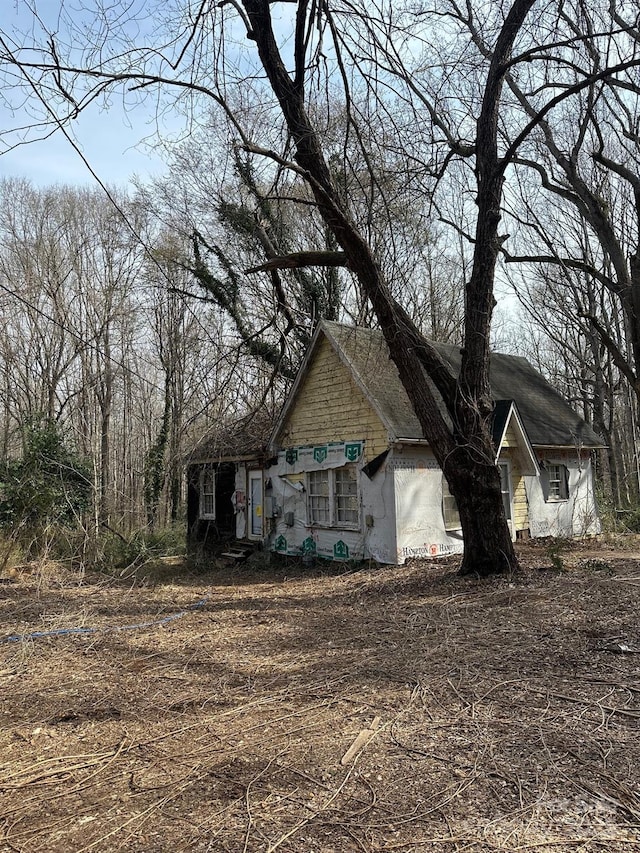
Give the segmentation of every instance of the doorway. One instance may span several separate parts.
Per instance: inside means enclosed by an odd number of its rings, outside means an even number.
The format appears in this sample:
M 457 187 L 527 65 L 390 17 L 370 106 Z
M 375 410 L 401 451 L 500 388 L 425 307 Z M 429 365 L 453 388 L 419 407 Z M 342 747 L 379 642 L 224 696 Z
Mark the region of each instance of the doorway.
M 248 538 L 254 540 L 258 540 L 262 538 L 263 534 L 263 486 L 262 471 L 249 471 L 248 475 L 249 483 L 249 515 Z

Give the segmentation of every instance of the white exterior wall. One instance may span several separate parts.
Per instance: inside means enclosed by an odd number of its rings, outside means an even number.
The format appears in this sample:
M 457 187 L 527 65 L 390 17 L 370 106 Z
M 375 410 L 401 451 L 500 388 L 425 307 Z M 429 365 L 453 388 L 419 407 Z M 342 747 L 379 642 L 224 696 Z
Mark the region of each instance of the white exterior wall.
M 334 442 L 327 445 L 327 457 L 319 461 L 314 456 L 314 450 L 319 449 L 311 446 L 292 449 L 298 452 L 296 460 L 288 462 L 286 450 L 279 453 L 277 463 L 266 471 L 266 478 L 271 482 L 265 493 L 271 500 L 271 530 L 268 540 L 270 549 L 275 552 L 292 555 L 315 555 L 322 558 L 341 560 L 359 560 L 371 558 L 380 562 L 393 563 L 395 559 L 394 479 L 386 461 L 370 479 L 362 470 L 365 464 L 363 451 L 355 463 L 358 474 L 359 520 L 358 529 L 315 526 L 308 525 L 307 498 L 305 487 L 305 475 L 308 471 L 342 467 L 352 461 L 345 457 L 345 448 L 358 443 L 364 449 L 363 439 L 351 442 Z
M 278 463 L 265 473 L 271 482 L 271 494 L 275 510 L 269 544 L 272 551 L 301 556 L 308 550 L 310 538 L 314 544 L 316 556 L 332 559 L 343 559 L 335 554 L 336 543 L 342 542 L 348 548 L 348 559 L 373 559 L 380 563 L 402 564 L 409 557 L 441 556 L 463 552 L 462 536 L 455 531 L 445 532 L 442 514 L 442 474 L 429 448 L 405 446 L 390 451 L 384 463 L 371 479 L 362 472 L 363 461 L 357 463 L 359 474 L 360 527 L 357 531 L 336 528 L 312 527 L 307 522 L 306 492 L 302 488 L 304 481 L 303 472 L 321 467 L 309 462 L 307 449 L 299 449 L 307 455 L 307 462 L 299 457 L 295 465 L 287 464 L 285 451 L 279 454 Z M 341 444 L 335 443 L 337 458 L 325 460 L 322 467 L 338 467 L 344 463 Z M 293 513 L 293 524 L 289 525 L 286 518 L 287 513 Z
M 435 557 L 462 553 L 464 548 L 461 531 L 445 531 L 442 510 L 442 472 L 429 447 L 406 445 L 391 449 L 385 461 L 371 479 L 364 472 L 364 452 L 356 463 L 358 473 L 360 514 L 358 530 L 312 526 L 308 522 L 305 474 L 311 470 L 340 467 L 346 463 L 344 453 L 349 441 L 329 444 L 327 457 L 321 461 L 313 460 L 314 447 L 297 448 L 298 453 L 295 463 L 287 462 L 285 450 L 279 454 L 277 463 L 266 471 L 265 508 L 269 507 L 265 521 L 268 545 L 274 552 L 299 556 L 309 553 L 322 558 L 344 560 L 372 559 L 382 563 L 402 564 L 411 557 Z M 594 494 L 590 457 L 577 458 L 575 452 L 550 452 L 540 455 L 547 463 L 566 465 L 569 477 L 569 499 L 561 501 L 545 501 L 541 481 L 536 477 L 524 476 L 531 536 L 551 536 L 576 536 L 599 533 L 601 529 Z M 246 513 L 237 512 L 238 537 L 242 538 L 246 531 Z M 236 484 L 239 490 L 246 488 L 246 471 L 241 465 L 238 469 Z
M 236 538 L 240 540 L 245 539 L 247 532 L 247 471 L 245 463 L 239 463 L 236 468 L 235 481 L 235 493 L 232 499 L 235 511 L 236 531 Z
M 593 476 L 590 455 L 584 454 L 579 459 L 575 451 L 558 451 L 551 450 L 539 452 L 539 460 L 549 464 L 558 464 L 566 466 L 568 473 L 568 500 L 546 501 L 540 479 L 533 477 L 525 477 L 525 485 L 529 507 L 530 532 L 532 537 L 566 537 L 592 535 L 602 532 L 594 493 Z
M 383 465 L 370 479 L 364 474 L 360 474 L 363 499 L 363 519 L 370 514 L 373 525 L 369 528 L 365 528 L 365 556 L 381 563 L 395 563 L 396 547 L 395 503 L 394 490 L 395 485 L 393 471 L 390 462 L 393 453 L 391 450 Z
M 393 469 L 395 492 L 395 509 L 397 524 L 396 563 L 401 564 L 410 557 L 435 557 L 463 552 L 463 543 L 461 534 L 455 531 L 445 531 L 442 510 L 442 472 L 429 448 L 406 445 L 395 451 L 389 464 Z

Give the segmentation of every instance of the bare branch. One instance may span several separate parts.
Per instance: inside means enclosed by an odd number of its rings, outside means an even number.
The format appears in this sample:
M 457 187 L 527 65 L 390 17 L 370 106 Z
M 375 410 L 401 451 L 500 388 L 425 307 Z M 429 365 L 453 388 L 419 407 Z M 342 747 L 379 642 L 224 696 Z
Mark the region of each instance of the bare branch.
M 283 256 L 276 256 L 271 258 L 266 262 L 258 266 L 245 270 L 246 274 L 275 270 L 292 269 L 307 267 L 349 267 L 345 252 L 315 251 L 293 252 Z

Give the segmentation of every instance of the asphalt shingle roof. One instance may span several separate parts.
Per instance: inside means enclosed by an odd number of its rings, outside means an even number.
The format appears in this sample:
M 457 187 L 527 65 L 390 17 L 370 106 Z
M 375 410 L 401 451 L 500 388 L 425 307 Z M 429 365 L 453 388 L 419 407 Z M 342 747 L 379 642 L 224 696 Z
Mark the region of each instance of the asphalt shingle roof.
M 538 371 L 536 371 L 525 358 L 493 352 L 490 367 L 490 383 L 494 400 L 514 400 L 532 445 L 542 447 L 552 446 L 593 448 L 604 446 L 602 440 Z M 386 343 L 380 331 L 323 321 L 321 327 L 353 372 L 368 397 L 395 438 L 424 439 L 423 432 L 399 377 L 395 364 L 391 361 Z M 434 343 L 435 347 L 457 375 L 460 368 L 461 356 L 459 348 L 453 345 Z

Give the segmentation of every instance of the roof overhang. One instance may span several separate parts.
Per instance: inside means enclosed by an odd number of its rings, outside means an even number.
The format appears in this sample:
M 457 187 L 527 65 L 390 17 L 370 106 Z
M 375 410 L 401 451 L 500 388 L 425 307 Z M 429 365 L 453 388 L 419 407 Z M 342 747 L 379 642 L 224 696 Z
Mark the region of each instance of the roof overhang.
M 604 444 L 597 444 L 582 445 L 578 442 L 572 445 L 544 444 L 535 444 L 533 446 L 538 453 L 571 452 L 575 454 L 580 452 L 589 453 L 592 451 L 608 449 L 608 445 Z
M 199 455 L 195 454 L 186 458 L 185 465 L 210 465 L 231 462 L 235 463 L 252 462 L 260 462 L 264 459 L 266 455 L 264 451 L 257 451 L 253 453 L 239 453 L 237 454 L 225 452 L 204 454 Z
M 509 404 L 505 415 L 500 421 L 498 434 L 493 435 L 494 443 L 496 450 L 496 464 L 498 461 L 510 429 L 516 438 L 516 450 L 519 460 L 521 473 L 526 476 L 539 476 L 540 470 L 536 455 L 514 401 L 503 401 Z

